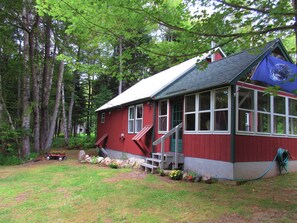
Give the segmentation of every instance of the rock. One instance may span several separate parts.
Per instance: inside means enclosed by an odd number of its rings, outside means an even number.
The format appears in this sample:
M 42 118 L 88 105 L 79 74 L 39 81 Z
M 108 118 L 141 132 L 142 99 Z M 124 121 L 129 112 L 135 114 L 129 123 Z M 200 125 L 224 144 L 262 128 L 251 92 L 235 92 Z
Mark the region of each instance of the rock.
M 124 161 L 119 159 L 118 159 L 114 161 L 117 165 L 121 167 Z
M 81 161 L 85 159 L 85 156 L 86 154 L 84 150 L 80 150 L 78 156 L 78 160 Z
M 128 168 L 126 167 L 129 163 L 129 160 L 122 160 L 121 164 L 120 165 L 121 168 Z
M 169 176 L 169 172 L 170 174 L 171 170 L 163 170 L 163 171 L 165 175 L 165 176 Z
M 202 176 L 201 175 L 197 175 L 194 180 L 194 182 L 201 182 L 202 178 Z
M 113 161 L 108 157 L 106 157 L 102 162 L 103 164 L 108 165 Z
M 97 162 L 97 163 L 101 163 L 104 159 L 103 157 L 98 156 L 97 158 L 96 156 Z
M 86 155 L 85 160 L 86 162 L 91 163 L 92 162 L 92 158 L 88 155 Z
M 203 182 L 204 182 L 208 184 L 214 183 L 215 181 L 216 180 L 212 179 L 210 174 L 205 174 L 205 176 L 204 174 L 202 178 Z

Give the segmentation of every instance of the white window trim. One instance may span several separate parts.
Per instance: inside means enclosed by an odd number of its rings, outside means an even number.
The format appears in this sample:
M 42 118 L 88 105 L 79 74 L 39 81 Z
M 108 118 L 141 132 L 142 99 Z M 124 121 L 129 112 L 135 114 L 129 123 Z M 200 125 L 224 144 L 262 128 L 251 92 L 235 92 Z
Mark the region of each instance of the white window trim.
M 289 135 L 287 129 L 288 131 L 287 127 L 288 113 L 288 108 L 287 110 L 288 105 L 287 101 L 287 97 L 277 95 L 279 96 L 277 97 L 283 97 L 285 100 L 285 114 L 275 113 L 274 110 L 274 98 L 276 97 L 271 97 L 273 98 L 272 101 L 273 105 L 273 109 L 271 113 L 272 124 L 271 133 L 272 135 L 279 136 L 284 136 Z M 274 132 L 274 118 L 278 116 L 280 117 L 284 117 L 285 119 L 286 128 L 285 133 L 278 133 Z
M 135 110 L 134 125 L 134 133 L 136 133 L 140 132 L 143 127 L 143 115 L 144 117 L 143 112 L 144 114 L 143 108 L 143 104 L 137 104 L 139 105 L 135 105 Z M 140 106 L 142 111 L 142 116 L 141 118 L 137 118 L 137 110 Z M 138 121 L 141 120 L 141 128 L 138 132 L 136 129 L 137 123 L 136 121 Z
M 159 101 L 158 106 L 158 133 L 163 134 L 168 132 L 169 126 L 169 100 L 167 99 L 165 100 L 163 100 Z M 161 102 L 163 102 L 166 101 L 167 111 L 166 115 L 160 115 L 160 106 Z M 160 130 L 160 118 L 162 117 L 166 117 L 166 130 Z
M 213 110 L 212 114 L 213 116 L 212 118 L 213 122 L 212 127 L 214 128 L 211 130 L 215 132 L 213 133 L 230 133 L 231 125 L 231 91 L 230 87 L 227 88 L 228 94 L 228 104 L 227 108 L 219 109 L 215 109 L 215 91 L 222 90 L 220 89 L 225 89 L 226 87 L 222 88 L 216 89 L 212 92 L 213 97 L 213 101 L 212 106 L 213 106 L 212 110 Z M 217 111 L 228 111 L 228 125 L 227 130 L 215 130 L 214 127 L 214 113 Z
M 128 109 L 128 120 L 127 125 L 128 123 L 127 127 L 127 129 L 128 127 L 127 132 L 133 134 L 135 131 L 135 106 L 129 106 Z M 130 122 L 132 119 L 133 124 L 132 123 L 133 129 L 133 131 L 129 131 L 129 120 Z M 130 117 L 130 109 L 133 108 L 134 114 L 133 120 L 132 118 L 131 120 Z
M 198 132 L 200 134 L 211 134 L 213 131 L 213 117 L 214 117 L 212 113 L 213 107 L 212 100 L 213 102 L 213 92 L 211 91 L 203 91 L 205 92 L 200 92 L 196 95 L 197 99 L 197 106 L 196 110 L 197 116 L 196 126 L 197 124 L 196 132 Z M 199 114 L 203 114 L 201 113 L 210 113 L 210 126 L 209 130 L 199 130 Z M 199 110 L 200 104 L 200 95 L 208 92 L 210 93 L 210 106 L 209 110 Z
M 197 94 L 191 94 L 189 95 L 185 95 L 184 98 L 184 120 L 185 120 L 183 125 L 184 131 L 184 132 L 189 133 L 194 133 L 196 132 L 198 128 L 197 121 L 198 116 L 197 112 L 198 104 L 198 99 Z M 186 120 L 186 115 L 190 115 L 188 114 L 195 114 L 195 130 L 186 130 L 186 122 L 185 124 Z M 185 98 L 189 96 L 193 96 L 194 95 L 195 97 L 195 110 L 190 112 L 186 112 L 186 100 Z
M 231 126 L 231 91 L 230 87 L 224 87 L 220 88 L 217 88 L 217 89 L 200 92 L 195 94 L 196 99 L 195 118 L 195 131 L 188 131 L 184 130 L 185 135 L 186 134 L 230 134 Z M 228 111 L 228 129 L 226 130 L 214 130 L 214 112 L 216 111 L 220 111 L 220 110 L 224 111 Z M 228 108 L 220 109 L 214 109 L 215 99 L 215 91 L 216 91 L 227 88 L 228 90 Z M 206 112 L 210 112 L 210 130 L 199 130 L 199 122 L 198 118 L 200 113 L 208 113 Z M 199 111 L 199 95 L 206 92 L 210 92 L 210 110 L 207 110 Z M 195 113 L 193 112 L 185 112 L 185 104 L 184 107 L 184 120 L 186 120 L 185 117 L 186 114 Z M 194 94 L 184 95 L 184 102 L 186 103 L 185 97 L 189 96 Z M 184 125 L 185 127 L 185 122 Z
M 289 136 L 297 136 L 293 134 L 290 134 L 289 129 L 290 131 L 289 126 L 289 120 L 290 118 L 297 119 L 297 114 L 296 116 L 294 115 L 290 115 L 289 105 L 289 101 L 290 99 L 293 100 L 297 101 L 297 99 L 295 98 L 288 98 L 290 97 L 286 98 L 287 100 L 287 102 L 288 106 L 286 107 L 287 111 L 286 111 L 288 115 L 287 120 L 287 124 L 286 122 L 287 126 L 287 132 Z
M 105 112 L 101 113 L 101 119 L 100 119 L 102 124 L 106 123 L 105 122 Z
M 258 103 L 257 98 L 258 92 L 264 92 L 261 90 L 255 89 L 251 87 L 243 87 L 239 85 L 236 88 L 237 92 L 242 88 L 252 90 L 257 93 L 254 93 L 254 110 L 243 109 L 239 109 L 238 106 L 239 94 L 236 94 L 236 133 L 240 135 L 256 135 L 260 136 L 279 137 L 291 137 L 297 138 L 297 133 L 296 135 L 292 134 L 289 134 L 289 119 L 290 117 L 295 118 L 297 118 L 297 116 L 290 116 L 289 113 L 289 99 L 297 100 L 296 98 L 291 97 L 284 95 L 277 95 L 277 96 L 286 98 L 285 99 L 285 114 L 282 114 L 274 113 L 274 96 L 270 96 L 270 132 L 268 133 L 262 132 L 258 132 L 257 129 L 257 121 L 256 116 L 258 112 L 257 103 Z M 254 112 L 254 131 L 247 132 L 247 131 L 238 130 L 238 123 L 239 113 L 238 115 L 239 110 L 245 110 Z M 276 116 L 280 116 L 285 117 L 286 127 L 286 133 L 284 134 L 274 133 L 274 117 Z M 261 111 L 260 111 L 259 113 L 266 113 Z

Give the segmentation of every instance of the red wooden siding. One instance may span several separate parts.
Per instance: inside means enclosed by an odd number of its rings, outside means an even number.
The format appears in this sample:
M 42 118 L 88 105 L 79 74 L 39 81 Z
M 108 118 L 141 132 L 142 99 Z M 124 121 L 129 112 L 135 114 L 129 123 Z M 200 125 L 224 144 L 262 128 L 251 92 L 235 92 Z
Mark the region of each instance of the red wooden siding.
M 108 148 L 122 152 L 125 152 L 142 156 L 146 156 L 138 147 L 133 141 L 132 138 L 137 134 L 132 134 L 128 133 L 128 106 L 120 109 L 116 109 L 109 111 L 105 112 L 105 123 L 101 123 L 100 116 L 101 118 L 101 114 L 99 111 L 98 116 L 97 139 L 100 139 L 104 134 L 108 134 L 107 148 Z M 152 125 L 153 123 L 152 119 L 153 115 L 153 108 L 152 104 L 148 103 L 143 103 L 143 126 L 148 125 Z M 124 139 L 121 139 L 121 134 L 124 134 Z
M 223 57 L 221 53 L 217 52 L 217 54 L 216 52 L 214 58 L 215 60 L 216 61 L 221 60 Z
M 292 156 L 295 161 L 297 157 L 297 138 L 279 137 L 258 136 L 236 135 L 235 158 L 235 162 L 246 162 L 267 161 L 271 161 L 275 156 L 278 148 L 283 148 L 288 150 Z
M 230 135 L 202 134 L 184 134 L 183 137 L 183 151 L 185 156 L 190 157 L 196 157 L 200 158 L 217 160 L 224 161 L 230 161 Z

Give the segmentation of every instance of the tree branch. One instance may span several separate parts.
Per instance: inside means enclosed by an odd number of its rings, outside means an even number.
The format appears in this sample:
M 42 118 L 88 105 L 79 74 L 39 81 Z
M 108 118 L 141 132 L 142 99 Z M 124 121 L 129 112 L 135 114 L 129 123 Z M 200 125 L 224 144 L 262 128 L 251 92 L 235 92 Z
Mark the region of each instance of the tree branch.
M 271 13 L 271 9 L 262 9 L 254 8 L 246 6 L 236 4 L 232 3 L 229 3 L 225 0 L 216 0 L 216 1 L 233 8 L 238 9 L 243 9 L 248 11 L 252 11 L 265 14 L 276 14 L 284 16 L 295 16 L 296 14 L 296 12 L 291 12 Z

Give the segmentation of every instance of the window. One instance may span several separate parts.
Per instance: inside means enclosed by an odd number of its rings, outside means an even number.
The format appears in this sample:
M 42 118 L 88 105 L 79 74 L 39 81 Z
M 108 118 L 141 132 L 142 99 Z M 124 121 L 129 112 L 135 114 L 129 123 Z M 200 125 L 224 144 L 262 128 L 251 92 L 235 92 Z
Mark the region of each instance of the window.
M 128 133 L 137 133 L 142 129 L 143 113 L 143 106 L 141 105 L 137 105 L 135 106 L 130 106 L 128 109 Z
M 209 133 L 215 131 L 229 131 L 229 103 L 229 92 L 228 88 L 224 88 L 216 90 L 204 92 L 196 94 L 185 96 L 185 131 L 190 132 L 202 132 Z
M 254 91 L 249 89 L 241 88 L 238 93 L 238 130 L 241 131 L 251 132 L 254 131 Z
M 262 134 L 279 135 L 286 135 L 297 136 L 297 99 L 290 98 L 280 95 L 276 96 L 272 96 L 266 93 L 256 90 L 249 89 L 243 88 L 238 89 L 237 104 L 238 108 L 237 125 L 237 130 L 244 132 L 250 132 Z M 253 123 L 256 123 L 256 128 L 253 128 Z
M 196 130 L 195 125 L 196 127 L 196 112 L 195 114 L 196 108 L 196 95 L 190 95 L 185 97 L 185 130 L 188 131 L 194 131 Z
M 275 96 L 277 97 L 274 97 L 274 106 L 273 127 L 273 133 L 280 134 L 286 134 L 286 108 L 285 97 Z
M 140 132 L 142 128 L 143 112 L 143 106 L 141 105 L 137 105 L 136 108 L 135 126 L 135 131 L 136 133 Z
M 214 130 L 217 131 L 224 131 L 228 130 L 228 88 L 226 88 L 224 89 L 216 90 L 214 93 L 214 98 L 215 96 L 214 103 L 215 101 L 214 112 Z
M 289 99 L 289 134 L 292 135 L 297 135 L 297 100 L 291 99 Z
M 168 101 L 166 100 L 164 100 L 159 102 L 158 113 L 159 120 L 158 123 L 159 123 L 158 130 L 161 131 L 168 131 Z
M 262 92 L 257 92 L 257 132 L 269 133 L 271 132 L 270 127 L 271 123 L 270 118 L 270 95 Z
M 101 123 L 105 123 L 105 113 L 101 113 Z
M 198 120 L 198 130 L 201 131 L 210 131 L 211 129 L 211 125 L 210 127 L 211 121 L 211 92 L 205 92 L 199 94 L 199 101 Z
M 134 123 L 135 111 L 135 107 L 133 106 L 131 107 L 129 107 L 128 110 L 128 133 L 134 133 Z

